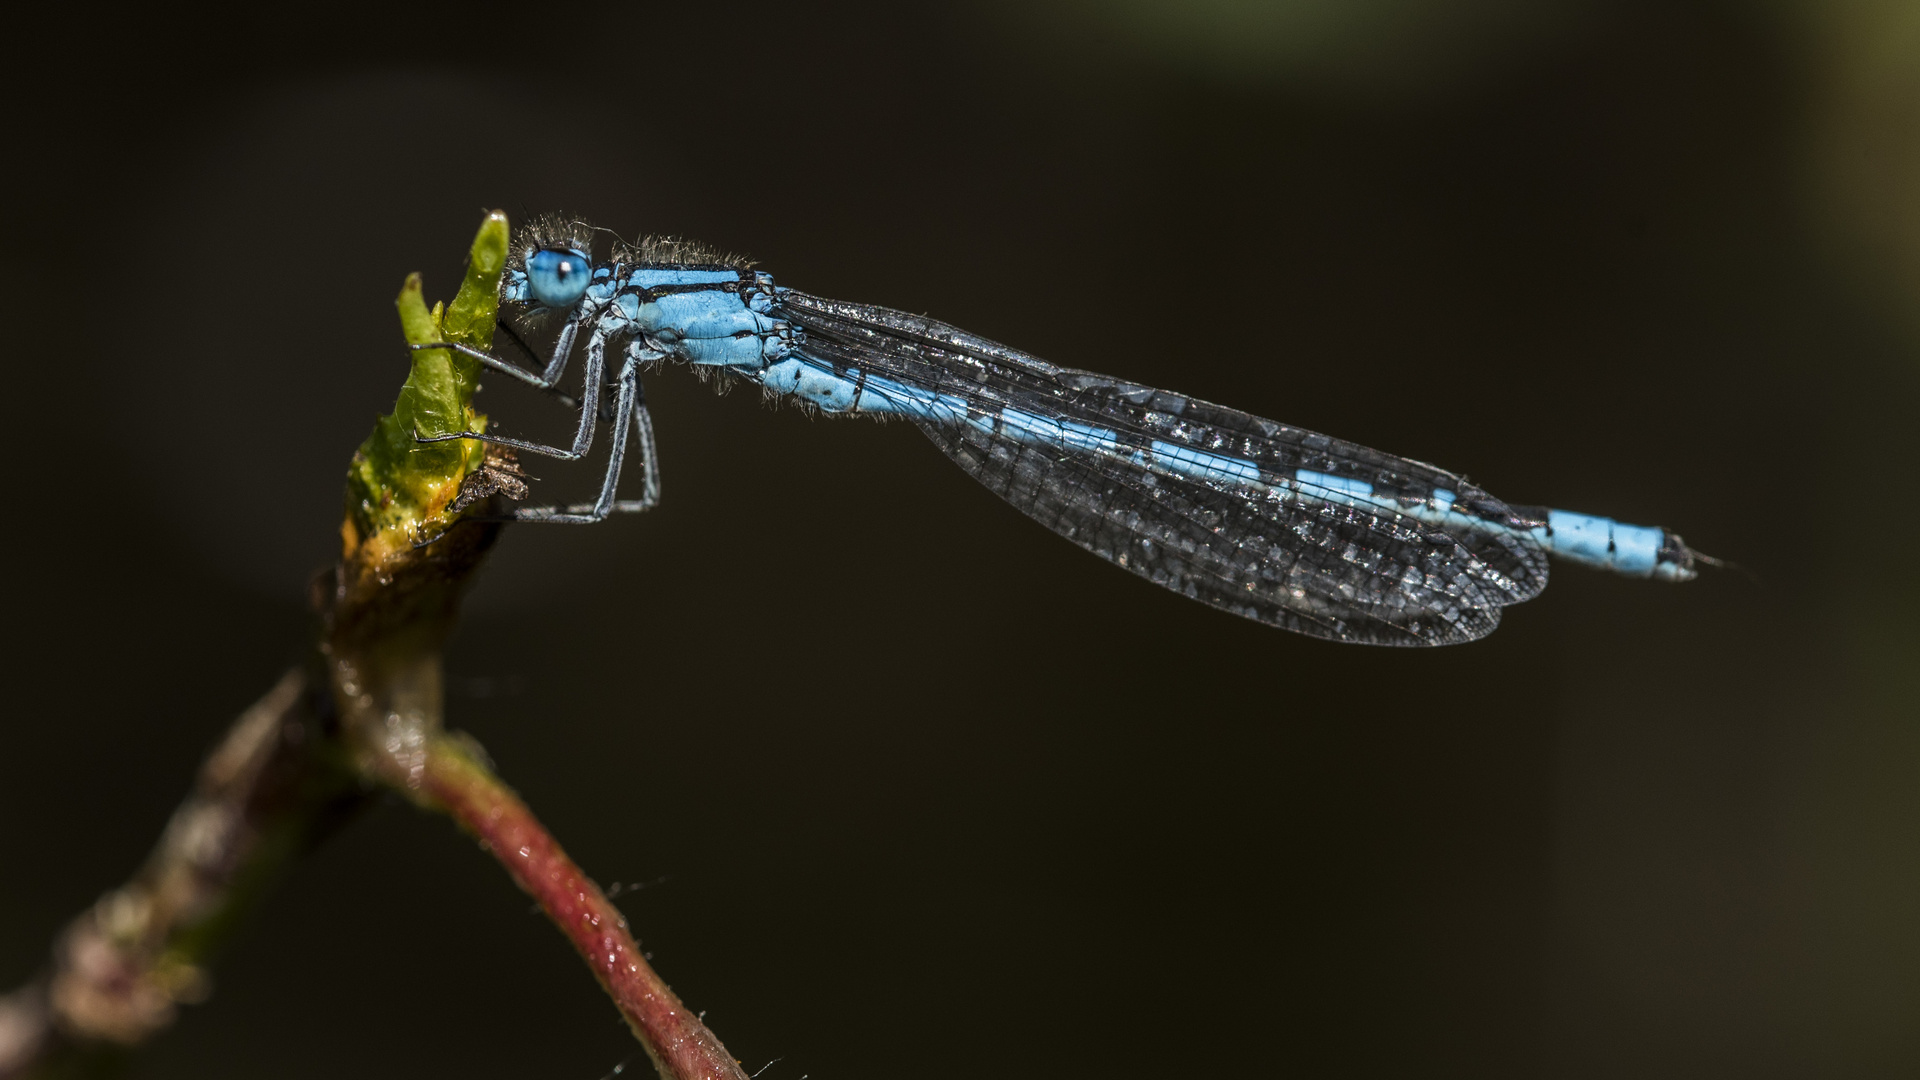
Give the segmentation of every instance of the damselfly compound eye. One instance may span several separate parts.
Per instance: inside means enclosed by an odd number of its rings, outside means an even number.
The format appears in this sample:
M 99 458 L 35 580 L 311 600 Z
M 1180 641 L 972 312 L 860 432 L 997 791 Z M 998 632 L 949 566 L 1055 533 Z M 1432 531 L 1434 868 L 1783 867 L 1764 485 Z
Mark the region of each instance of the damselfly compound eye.
M 529 254 L 526 263 L 529 290 L 536 301 L 548 307 L 568 308 L 578 301 L 592 280 L 592 264 L 588 256 L 578 250 L 564 249 L 542 249 Z

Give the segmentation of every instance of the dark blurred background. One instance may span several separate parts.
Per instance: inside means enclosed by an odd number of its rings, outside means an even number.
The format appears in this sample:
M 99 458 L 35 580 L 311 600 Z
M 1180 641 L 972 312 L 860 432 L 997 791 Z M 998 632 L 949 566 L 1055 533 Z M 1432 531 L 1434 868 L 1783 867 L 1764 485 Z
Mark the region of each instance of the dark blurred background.
M 249 23 L 160 14 L 17 32 L 8 99 L 11 496 L 6 717 L 0 732 L 0 987 L 28 978 L 65 921 L 137 867 L 209 744 L 307 645 L 306 579 L 335 552 L 343 467 L 407 368 L 391 300 L 409 270 L 448 297 L 484 209 L 572 211 L 622 233 L 677 233 L 750 254 L 787 285 L 929 313 L 1060 363 L 1172 388 L 1463 471 L 1501 496 L 1665 525 L 1749 569 L 1670 588 L 1566 568 L 1486 642 L 1424 653 L 1337 646 L 1280 633 L 1179 600 L 1079 552 L 979 489 L 908 426 L 813 420 L 667 372 L 652 381 L 666 492 L 658 512 L 585 530 L 512 529 L 485 574 L 449 657 L 450 709 L 599 881 L 648 884 L 620 900 L 663 975 L 765 1079 L 1018 1076 L 1893 1077 L 1920 1074 L 1920 815 L 1914 475 L 1920 302 L 1920 8 L 1892 1 L 1334 0 L 550 7 L 507 17 L 276 10 Z M 597 1078 L 636 1049 L 580 964 L 493 864 L 445 822 L 396 804 L 371 812 L 295 870 L 217 967 L 214 994 L 136 1061 L 135 1077 Z M 495 387 L 481 401 L 509 431 L 554 431 L 551 405 Z M 542 462 L 547 491 L 580 481 Z

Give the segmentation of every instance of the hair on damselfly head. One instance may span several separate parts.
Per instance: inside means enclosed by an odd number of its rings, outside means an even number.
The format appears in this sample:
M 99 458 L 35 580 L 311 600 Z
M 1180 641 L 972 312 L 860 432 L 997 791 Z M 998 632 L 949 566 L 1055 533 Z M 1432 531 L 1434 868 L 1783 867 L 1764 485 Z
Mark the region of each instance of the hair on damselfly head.
M 555 214 L 542 214 L 529 219 L 516 231 L 508 253 L 507 268 L 524 273 L 527 269 L 527 257 L 536 251 L 557 249 L 579 251 L 593 259 L 593 241 L 596 233 L 604 231 L 576 218 Z

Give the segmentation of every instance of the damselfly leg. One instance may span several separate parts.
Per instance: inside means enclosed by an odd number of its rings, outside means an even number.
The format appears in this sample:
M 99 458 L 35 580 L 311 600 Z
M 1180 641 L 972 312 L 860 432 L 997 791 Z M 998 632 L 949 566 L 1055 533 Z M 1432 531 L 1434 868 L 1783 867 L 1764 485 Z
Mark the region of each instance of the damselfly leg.
M 580 326 L 589 314 L 588 306 L 583 304 L 572 311 L 557 337 L 550 360 L 542 373 L 534 373 L 484 351 L 461 344 L 446 342 L 408 345 L 412 351 L 446 349 L 475 360 L 488 368 L 505 374 L 545 392 L 558 394 L 558 384 L 564 372 Z M 503 323 L 501 327 L 530 357 L 534 352 L 512 328 Z M 571 402 L 564 394 L 559 396 Z
M 623 365 L 617 381 L 610 457 L 599 498 L 592 504 L 517 508 L 513 519 L 559 523 L 592 523 L 614 513 L 643 512 L 658 502 L 659 482 L 653 427 L 640 380 L 640 360 L 630 357 Z M 461 432 L 434 436 L 416 435 L 416 442 L 432 443 L 471 438 L 565 461 L 579 461 L 591 450 L 601 407 L 602 379 L 608 335 L 603 327 L 596 327 L 587 340 L 580 422 L 571 449 L 479 432 Z M 412 348 L 446 347 L 572 403 L 557 390 L 585 308 L 577 309 L 562 330 L 546 370 L 538 375 L 482 351 L 450 343 Z M 637 433 L 643 469 L 643 489 L 639 499 L 623 500 L 615 498 L 627 448 L 629 428 Z
M 519 450 L 567 461 L 577 461 L 584 457 L 591 448 L 598 419 L 606 340 L 605 334 L 597 330 L 589 336 L 586 348 L 585 373 L 579 423 L 572 448 L 566 449 L 533 442 L 475 432 L 461 432 L 435 436 L 416 435 L 416 442 L 429 443 L 471 438 L 506 446 Z M 565 352 L 556 350 L 556 359 L 549 367 L 549 371 L 564 370 Z M 529 373 L 521 372 L 521 377 L 542 389 L 551 390 L 552 383 L 543 379 L 537 383 Z M 508 370 L 497 366 L 495 370 Z
M 660 488 L 653 426 L 645 401 L 639 361 L 630 357 L 623 366 L 617 381 L 616 421 L 611 433 L 609 461 L 599 498 L 592 504 L 518 508 L 514 515 L 515 520 L 582 524 L 598 522 L 612 513 L 644 512 L 658 503 Z M 642 489 L 639 499 L 619 500 L 616 495 L 625 457 L 629 448 L 629 430 L 637 439 L 642 471 Z

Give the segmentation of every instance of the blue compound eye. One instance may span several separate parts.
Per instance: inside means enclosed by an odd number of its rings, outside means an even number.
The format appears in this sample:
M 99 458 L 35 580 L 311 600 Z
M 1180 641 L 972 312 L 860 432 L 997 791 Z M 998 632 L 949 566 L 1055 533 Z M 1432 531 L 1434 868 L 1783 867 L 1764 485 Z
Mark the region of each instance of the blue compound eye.
M 580 299 L 592 280 L 592 264 L 588 256 L 578 250 L 560 249 L 543 249 L 530 253 L 526 260 L 528 287 L 534 299 L 543 305 L 558 308 L 569 308 Z

